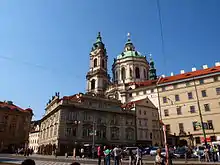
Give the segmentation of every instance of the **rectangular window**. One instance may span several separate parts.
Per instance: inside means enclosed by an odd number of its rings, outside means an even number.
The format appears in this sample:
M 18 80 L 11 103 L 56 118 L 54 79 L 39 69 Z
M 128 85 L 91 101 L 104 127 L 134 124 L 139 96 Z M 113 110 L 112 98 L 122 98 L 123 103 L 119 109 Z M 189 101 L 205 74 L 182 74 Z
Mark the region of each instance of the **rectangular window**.
M 218 76 L 215 76 L 214 78 L 214 82 L 217 81 L 218 81 Z
M 214 129 L 212 120 L 208 120 L 207 122 L 208 126 L 208 130 L 209 129 L 213 130 Z
M 145 118 L 144 123 L 145 121 L 145 126 L 147 126 L 148 119 L 147 121 Z
M 151 93 L 155 92 L 154 91 L 154 89 L 151 89 Z
M 210 107 L 209 104 L 204 104 L 204 107 L 205 111 L 210 111 Z
M 193 99 L 193 97 L 192 92 L 189 92 L 188 95 L 188 99 Z
M 200 137 L 195 137 L 196 144 L 201 144 L 201 140 Z
M 179 130 L 180 132 L 184 132 L 184 127 L 183 123 L 179 123 Z
M 167 103 L 167 97 L 163 97 L 163 103 Z
M 219 95 L 220 95 L 220 87 L 218 88 L 216 88 L 216 94 Z
M 143 91 L 144 96 L 146 93 L 146 91 Z
M 198 122 L 197 121 L 193 122 L 192 121 L 193 127 L 194 132 L 195 131 L 199 129 L 197 128 Z
M 139 110 L 139 115 L 141 115 L 141 110 Z
M 165 91 L 165 87 L 162 87 L 162 91 Z
M 177 115 L 182 115 L 181 107 L 177 107 L 176 112 L 177 110 Z
M 166 130 L 169 134 L 171 131 L 171 129 L 170 124 L 167 124 L 166 126 Z
M 179 95 L 175 95 L 175 101 L 180 101 L 180 99 Z
M 186 82 L 186 87 L 190 86 L 190 83 L 188 82 Z
M 199 82 L 200 84 L 204 84 L 204 80 L 202 79 L 200 79 Z
M 195 106 L 190 106 L 190 113 L 195 113 Z
M 164 115 L 167 116 L 169 116 L 169 112 L 168 109 L 165 109 L 164 111 Z
M 206 90 L 202 90 L 201 93 L 202 93 L 202 97 L 207 97 Z
M 72 129 L 70 128 L 66 128 L 65 135 L 66 136 L 71 136 Z
M 143 125 L 142 124 L 141 120 L 139 120 L 139 126 Z

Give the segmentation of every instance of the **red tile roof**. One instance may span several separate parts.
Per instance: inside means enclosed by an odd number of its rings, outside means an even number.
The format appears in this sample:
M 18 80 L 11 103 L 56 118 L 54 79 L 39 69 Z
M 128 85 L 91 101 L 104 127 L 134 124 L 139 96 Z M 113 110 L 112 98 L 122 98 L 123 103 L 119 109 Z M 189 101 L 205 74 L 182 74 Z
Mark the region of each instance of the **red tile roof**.
M 155 80 L 149 80 L 142 82 L 131 82 L 127 84 L 129 85 L 136 85 L 137 87 L 146 86 L 150 86 L 156 84 L 158 80 L 157 79 Z
M 82 98 L 83 97 L 79 95 L 81 94 L 74 94 L 76 95 L 69 96 L 65 96 L 60 100 L 70 100 L 79 102 L 83 100 Z
M 138 103 L 144 100 L 146 100 L 146 98 L 142 99 L 130 102 L 126 103 L 121 106 L 121 108 L 132 108 L 135 103 Z
M 17 106 L 12 103 L 8 104 L 10 103 L 4 102 L 0 102 L 0 108 L 8 108 L 10 110 L 17 110 L 23 112 L 31 112 L 32 114 L 32 109 L 28 108 L 27 109 L 23 109 Z
M 220 66 L 215 66 L 215 67 L 204 69 L 191 72 L 183 73 L 185 74 L 180 74 L 172 76 L 166 77 L 160 79 L 159 84 L 168 83 L 166 82 L 171 82 L 179 80 L 183 80 L 184 79 L 196 77 L 209 74 L 213 73 L 220 72 Z

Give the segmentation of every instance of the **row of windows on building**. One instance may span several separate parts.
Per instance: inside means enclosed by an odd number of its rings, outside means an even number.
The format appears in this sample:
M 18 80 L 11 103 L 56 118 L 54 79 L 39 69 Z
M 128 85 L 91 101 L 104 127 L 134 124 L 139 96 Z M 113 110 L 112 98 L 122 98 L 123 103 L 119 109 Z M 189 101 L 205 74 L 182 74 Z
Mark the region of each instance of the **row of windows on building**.
M 204 106 L 203 110 L 206 112 L 210 112 L 211 111 L 210 104 L 206 103 L 208 104 L 203 104 L 203 108 Z M 192 106 L 189 106 L 189 111 L 191 114 L 196 113 L 196 109 L 194 105 L 190 105 Z M 180 106 L 179 105 L 176 109 L 176 114 L 179 115 L 183 115 L 182 111 L 182 107 Z M 170 116 L 169 110 L 168 109 L 164 109 L 164 115 L 165 117 Z M 220 101 L 219 103 L 219 108 L 220 106 Z
M 212 120 L 207 120 L 207 123 L 203 123 L 208 125 L 203 127 L 206 129 L 213 130 L 214 129 Z M 185 132 L 184 123 L 178 123 L 179 131 L 180 132 Z M 193 131 L 198 131 L 202 129 L 198 129 L 196 126 L 197 121 L 193 121 L 192 123 Z M 166 124 L 166 128 L 167 132 L 170 132 L 168 133 L 172 132 L 171 129 L 171 125 L 170 124 Z
M 188 87 L 192 85 L 190 82 L 191 81 L 189 81 L 185 83 L 185 86 Z M 219 81 L 218 80 L 218 76 L 214 76 L 216 77 L 213 77 L 213 82 Z M 199 82 L 200 85 L 204 84 L 204 79 L 200 79 Z M 163 92 L 166 91 L 166 87 L 162 87 L 161 89 Z M 173 87 L 173 89 L 177 89 L 177 84 L 174 84 Z M 193 83 L 193 85 L 194 85 L 194 84 Z
M 133 78 L 133 70 L 130 68 L 129 71 L 129 75 L 130 76 L 126 75 L 126 70 L 123 66 L 121 69 L 121 72 L 117 71 L 116 70 L 114 76 L 113 74 L 113 79 L 116 81 L 120 79 L 121 77 L 121 80 L 125 80 L 127 78 Z M 140 69 L 141 68 L 137 67 L 135 69 L 135 76 L 134 76 L 136 79 L 140 79 L 141 78 Z M 148 74 L 146 70 L 147 69 L 143 69 L 143 78 L 146 79 L 148 78 Z
M 42 139 L 46 139 L 57 135 L 58 130 L 58 126 L 56 123 L 54 126 L 46 128 L 47 129 L 44 129 L 40 132 L 40 136 Z
M 189 100 L 194 99 L 193 97 L 193 93 L 192 92 L 188 92 L 187 95 Z M 202 90 L 201 93 L 202 97 L 207 97 L 208 96 L 206 90 Z M 175 102 L 176 102 L 180 101 L 180 97 L 177 93 L 175 96 Z M 163 97 L 163 103 L 168 103 L 168 100 L 171 100 L 167 97 Z M 220 95 L 220 87 L 219 87 L 217 88 L 216 89 L 216 95 Z
M 39 142 L 39 140 L 33 139 L 29 141 L 29 143 L 36 144 L 40 143 Z
M 154 93 L 154 90 L 156 89 L 151 89 L 147 91 L 145 89 L 142 94 L 145 95 L 146 93 L 150 94 L 148 93 Z M 140 95 L 140 92 L 142 91 L 139 91 L 135 92 L 136 96 Z M 130 92 L 129 95 L 129 97 L 133 97 L 133 94 L 135 93 Z M 130 88 L 129 90 L 131 90 Z
M 110 135 L 112 140 L 119 140 L 120 138 L 120 129 L 116 127 L 111 127 L 110 130 Z M 90 127 L 83 127 L 82 132 L 82 133 L 83 138 L 91 139 L 93 135 L 93 129 Z M 106 139 L 106 127 L 96 129 L 94 133 L 97 138 L 100 139 Z M 76 137 L 77 133 L 77 128 L 67 127 L 65 131 L 65 136 L 68 137 Z M 127 140 L 133 140 L 134 138 L 134 129 L 131 129 L 127 128 L 125 132 L 125 136 Z

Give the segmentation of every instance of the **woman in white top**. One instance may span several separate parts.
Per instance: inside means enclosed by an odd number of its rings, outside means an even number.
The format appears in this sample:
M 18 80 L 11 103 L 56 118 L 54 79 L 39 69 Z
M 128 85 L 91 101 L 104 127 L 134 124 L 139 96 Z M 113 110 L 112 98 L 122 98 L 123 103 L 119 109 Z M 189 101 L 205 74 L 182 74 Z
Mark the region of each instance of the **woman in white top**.
M 161 154 L 161 149 L 158 149 L 157 152 L 157 154 L 155 158 L 155 165 L 165 165 L 165 162 L 164 158 Z

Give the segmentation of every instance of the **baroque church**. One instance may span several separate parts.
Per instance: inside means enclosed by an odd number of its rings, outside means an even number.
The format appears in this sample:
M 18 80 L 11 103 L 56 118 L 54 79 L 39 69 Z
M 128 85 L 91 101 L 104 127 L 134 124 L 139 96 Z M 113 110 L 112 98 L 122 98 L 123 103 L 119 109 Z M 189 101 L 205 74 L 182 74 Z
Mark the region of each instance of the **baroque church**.
M 86 76 L 87 82 L 87 92 L 92 93 L 98 95 L 104 95 L 110 98 L 114 98 L 124 103 L 128 102 L 129 92 L 128 84 L 132 83 L 145 82 L 148 80 L 157 80 L 156 70 L 154 66 L 154 62 L 151 57 L 148 63 L 146 57 L 138 51 L 136 49 L 130 38 L 130 34 L 128 32 L 127 41 L 124 46 L 124 50 L 114 59 L 112 66 L 112 74 L 113 76 L 111 80 L 108 71 L 107 66 L 108 58 L 106 49 L 99 31 L 96 41 L 93 45 L 92 49 L 90 53 L 90 66 L 89 71 Z
M 90 53 L 90 67 L 86 76 L 87 82 L 87 89 L 86 93 L 80 93 L 69 96 L 60 97 L 59 93 L 56 93 L 48 102 L 45 109 L 45 114 L 41 120 L 39 136 L 39 153 L 44 154 L 51 154 L 56 149 L 60 153 L 72 152 L 73 148 L 79 148 L 85 146 L 93 147 L 96 145 L 122 145 L 126 146 L 139 145 L 146 146 L 158 144 L 162 144 L 159 123 L 159 116 L 157 108 L 147 95 L 141 94 L 143 98 L 131 97 L 130 89 L 135 89 L 134 85 L 137 85 L 138 82 L 155 81 L 157 78 L 153 60 L 151 58 L 149 63 L 144 56 L 136 50 L 131 40 L 129 34 L 123 50 L 114 61 L 112 67 L 113 76 L 112 81 L 108 72 L 107 65 L 108 59 L 107 52 L 100 33 L 99 33 Z M 130 100 L 134 98 L 137 100 Z

